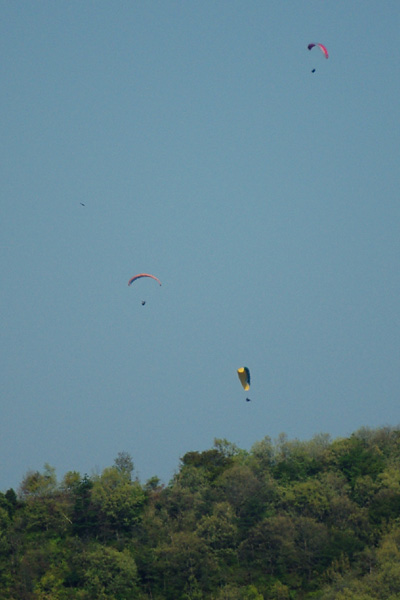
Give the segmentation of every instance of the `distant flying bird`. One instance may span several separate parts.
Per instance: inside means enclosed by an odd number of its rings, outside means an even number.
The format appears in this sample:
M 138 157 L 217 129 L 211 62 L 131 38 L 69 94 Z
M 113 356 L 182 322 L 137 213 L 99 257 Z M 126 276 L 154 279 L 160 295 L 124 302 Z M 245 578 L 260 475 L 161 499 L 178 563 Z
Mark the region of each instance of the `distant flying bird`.
M 141 304 L 142 304 L 143 307 L 146 303 L 146 301 L 142 300 Z
M 85 204 L 81 202 L 80 203 L 81 206 L 85 206 Z

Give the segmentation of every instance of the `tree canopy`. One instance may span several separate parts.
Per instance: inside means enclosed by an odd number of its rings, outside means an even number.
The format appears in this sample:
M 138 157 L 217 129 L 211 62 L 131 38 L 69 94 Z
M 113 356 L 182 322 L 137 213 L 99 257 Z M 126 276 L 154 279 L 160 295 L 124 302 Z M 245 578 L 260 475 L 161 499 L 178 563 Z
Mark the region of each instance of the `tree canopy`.
M 326 435 L 318 435 L 308 441 L 290 440 L 283 434 L 275 442 L 266 437 L 246 452 L 226 440 L 216 439 L 213 447 L 204 451 L 189 451 L 181 459 L 176 474 L 166 486 L 155 476 L 143 484 L 134 475 L 134 461 L 127 452 L 120 452 L 111 466 L 92 476 L 70 471 L 58 482 L 54 467 L 45 464 L 42 472 L 27 472 L 17 492 L 10 489 L 0 495 L 0 589 L 3 600 L 132 600 L 331 600 L 391 600 L 400 597 L 400 430 L 396 428 L 364 429 L 346 438 L 332 440 Z

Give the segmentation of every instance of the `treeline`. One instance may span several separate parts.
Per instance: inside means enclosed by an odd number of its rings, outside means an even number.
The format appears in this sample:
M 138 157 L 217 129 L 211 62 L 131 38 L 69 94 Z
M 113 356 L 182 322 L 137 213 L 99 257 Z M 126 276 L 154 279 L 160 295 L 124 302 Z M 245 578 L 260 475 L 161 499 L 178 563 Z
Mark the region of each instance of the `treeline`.
M 308 441 L 289 440 L 284 434 L 274 443 L 267 436 L 246 452 L 225 440 L 216 440 L 212 448 L 202 452 L 189 452 L 181 459 L 178 472 L 166 487 L 155 477 L 143 484 L 135 477 L 133 461 L 128 453 L 120 453 L 111 467 L 91 476 L 69 471 L 59 483 L 53 468 L 46 464 L 42 472 L 28 472 L 16 494 L 12 489 L 0 494 L 0 600 L 344 600 L 392 600 L 400 598 L 400 428 L 381 428 L 376 430 L 362 429 L 347 438 L 332 440 L 327 435 L 319 435 Z

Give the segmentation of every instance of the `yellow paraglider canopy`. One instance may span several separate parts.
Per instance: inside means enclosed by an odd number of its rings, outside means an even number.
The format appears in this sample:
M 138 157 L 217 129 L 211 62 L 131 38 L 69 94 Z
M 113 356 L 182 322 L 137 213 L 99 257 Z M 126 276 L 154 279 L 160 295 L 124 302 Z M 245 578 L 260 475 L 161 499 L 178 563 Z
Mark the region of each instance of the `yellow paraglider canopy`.
M 241 367 L 237 369 L 238 376 L 243 387 L 246 391 L 250 389 L 250 372 L 248 368 L 246 367 Z

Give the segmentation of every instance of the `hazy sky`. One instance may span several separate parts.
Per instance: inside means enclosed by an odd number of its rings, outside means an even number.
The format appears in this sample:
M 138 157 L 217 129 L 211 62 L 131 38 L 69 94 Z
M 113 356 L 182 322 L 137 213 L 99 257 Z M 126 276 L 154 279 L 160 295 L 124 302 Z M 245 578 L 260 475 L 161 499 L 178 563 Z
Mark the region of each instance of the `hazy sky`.
M 1 222 L 1 347 L 0 490 L 18 486 L 26 472 L 51 463 L 60 479 L 68 469 L 90 474 L 112 464 L 119 451 L 131 453 L 141 482 L 156 474 L 167 484 L 185 452 L 212 448 L 214 438 L 225 438 L 246 450 L 267 435 L 274 439 L 283 431 L 291 438 L 308 439 L 320 432 L 343 437 L 362 427 L 400 424 L 400 207 L 399 186 L 400 160 L 399 0 L 281 0 L 1 1 L 0 63 L 1 93 Z M 252 388 L 244 393 L 235 371 L 244 364 L 251 369 Z M 163 284 L 144 278 L 127 287 L 128 279 L 141 271 L 155 274 Z M 331 55 L 327 61 L 318 49 L 306 50 L 309 42 L 325 43 Z

